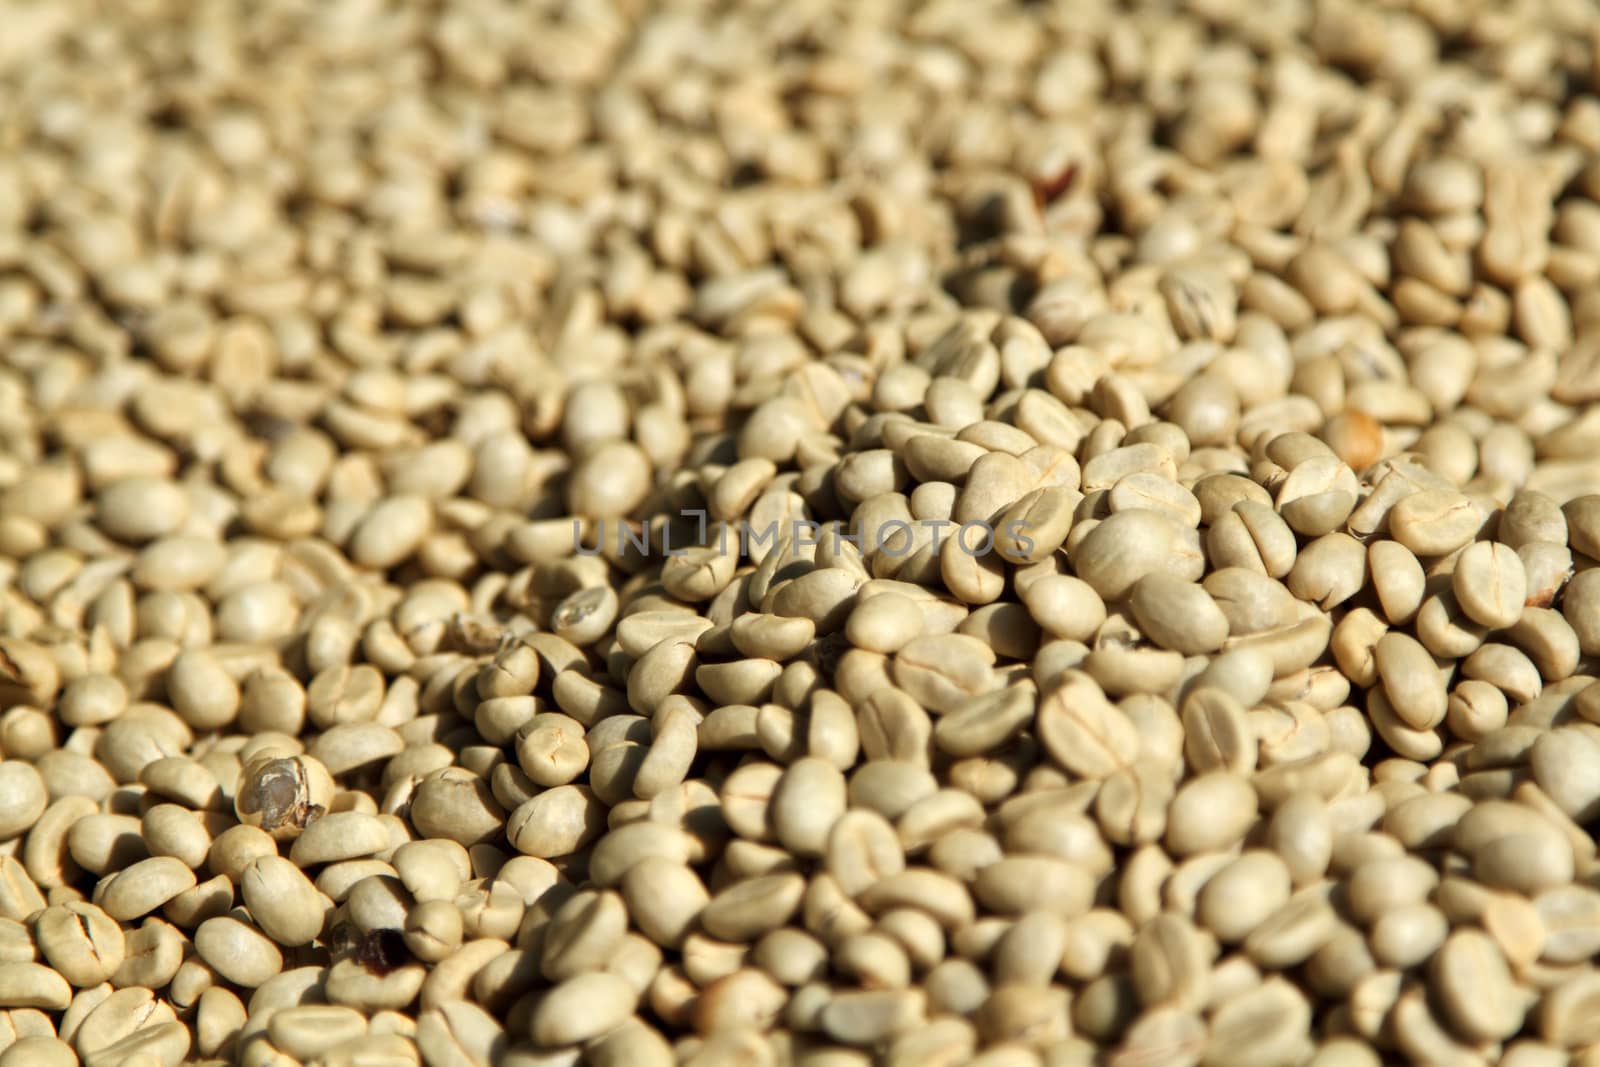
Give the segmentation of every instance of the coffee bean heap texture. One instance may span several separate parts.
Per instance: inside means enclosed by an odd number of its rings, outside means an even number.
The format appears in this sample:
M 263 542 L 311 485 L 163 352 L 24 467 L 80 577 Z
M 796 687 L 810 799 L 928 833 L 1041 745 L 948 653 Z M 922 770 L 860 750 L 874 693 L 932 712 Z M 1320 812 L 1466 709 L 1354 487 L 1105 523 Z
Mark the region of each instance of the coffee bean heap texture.
M 1581 0 L 0 0 L 0 1067 L 1600 1067 L 1600 6 Z

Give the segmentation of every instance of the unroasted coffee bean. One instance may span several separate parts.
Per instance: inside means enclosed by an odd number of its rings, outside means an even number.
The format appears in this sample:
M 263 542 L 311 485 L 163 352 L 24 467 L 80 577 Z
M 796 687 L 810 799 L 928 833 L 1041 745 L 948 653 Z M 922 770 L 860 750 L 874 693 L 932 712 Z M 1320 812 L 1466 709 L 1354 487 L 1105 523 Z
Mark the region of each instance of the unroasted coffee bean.
M 1038 724 L 1041 739 L 1051 755 L 1070 771 L 1088 777 L 1103 778 L 1130 764 L 1137 755 L 1139 742 L 1137 730 L 1130 719 L 1115 705 L 1111 704 L 1088 676 L 1072 672 L 1074 677 L 1065 680 L 1041 701 Z
M 977 639 L 966 635 L 952 634 L 916 638 L 899 651 L 894 660 L 894 679 L 903 689 L 925 706 L 943 712 L 954 711 L 960 701 L 986 693 L 994 684 L 993 651 Z
M 1504 628 L 1514 624 L 1522 613 L 1527 593 L 1525 569 L 1516 551 L 1509 546 L 1492 542 L 1476 542 L 1465 549 L 1457 559 L 1452 576 L 1452 588 L 1463 611 L 1476 622 L 1492 629 Z
M 1226 771 L 1217 771 L 1195 777 L 1179 789 L 1169 810 L 1166 840 L 1169 848 L 1179 855 L 1189 855 L 1224 848 L 1240 839 L 1258 814 L 1257 794 L 1246 779 Z
M 89 988 L 106 980 L 121 966 L 124 956 L 124 935 L 117 923 L 101 909 L 90 904 L 74 902 L 45 909 L 34 922 L 34 937 L 41 953 L 53 968 L 77 988 Z

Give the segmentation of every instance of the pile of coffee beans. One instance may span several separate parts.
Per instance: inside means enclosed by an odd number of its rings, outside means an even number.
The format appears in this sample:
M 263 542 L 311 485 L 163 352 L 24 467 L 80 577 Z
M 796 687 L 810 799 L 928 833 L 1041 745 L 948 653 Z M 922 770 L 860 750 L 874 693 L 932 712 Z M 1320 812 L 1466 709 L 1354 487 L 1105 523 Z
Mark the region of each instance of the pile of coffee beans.
M 0 1067 L 1380 1067 L 1600 1067 L 1600 11 L 1587 0 L 539 0 L 0 1 Z

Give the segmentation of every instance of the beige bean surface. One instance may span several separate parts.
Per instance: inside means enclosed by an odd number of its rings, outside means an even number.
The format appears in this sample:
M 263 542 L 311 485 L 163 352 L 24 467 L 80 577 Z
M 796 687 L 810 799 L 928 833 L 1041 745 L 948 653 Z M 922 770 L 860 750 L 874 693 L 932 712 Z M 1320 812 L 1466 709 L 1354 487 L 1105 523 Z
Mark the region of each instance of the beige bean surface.
M 0 0 L 0 1066 L 750 1067 L 1320 1067 L 1600 1063 L 1600 412 L 1600 11 L 1591 4 L 1368 0 L 834 3 L 212 3 Z

